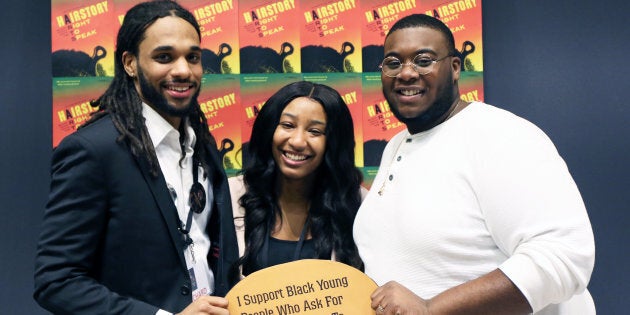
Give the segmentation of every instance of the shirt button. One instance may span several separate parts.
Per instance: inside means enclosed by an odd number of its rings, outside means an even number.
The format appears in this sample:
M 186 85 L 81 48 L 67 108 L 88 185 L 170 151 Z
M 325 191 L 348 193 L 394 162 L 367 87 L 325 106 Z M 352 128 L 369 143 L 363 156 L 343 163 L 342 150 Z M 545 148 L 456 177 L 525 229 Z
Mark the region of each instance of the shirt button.
M 190 289 L 187 285 L 183 285 L 180 290 L 180 293 L 183 295 L 189 295 L 190 293 Z
M 397 161 L 401 161 L 401 158 L 403 157 L 399 156 L 397 157 Z
M 389 176 L 389 180 L 392 181 L 393 179 L 393 175 L 390 174 Z
M 407 138 L 406 141 L 408 143 L 412 142 L 412 139 L 411 138 Z

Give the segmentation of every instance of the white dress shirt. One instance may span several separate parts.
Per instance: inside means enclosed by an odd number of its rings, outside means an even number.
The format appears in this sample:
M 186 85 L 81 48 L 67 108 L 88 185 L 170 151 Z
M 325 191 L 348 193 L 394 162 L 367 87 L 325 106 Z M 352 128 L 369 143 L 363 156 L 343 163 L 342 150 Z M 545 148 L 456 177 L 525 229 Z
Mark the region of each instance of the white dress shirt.
M 193 183 L 193 176 L 192 172 L 194 147 L 196 140 L 196 136 L 187 119 L 182 120 L 186 134 L 183 146 L 179 145 L 180 132 L 177 130 L 151 107 L 143 103 L 143 114 L 149 135 L 154 145 L 158 161 L 177 210 L 180 221 L 185 226 L 190 208 L 189 197 L 190 189 Z M 208 264 L 207 257 L 210 247 L 210 238 L 206 232 L 206 228 L 212 207 L 213 197 L 209 178 L 205 176 L 203 168 L 198 167 L 198 179 L 206 193 L 206 204 L 204 210 L 199 214 L 193 213 L 191 227 L 184 227 L 189 230 L 189 234 L 194 244 L 186 248 L 184 254 L 189 272 L 194 270 L 194 276 L 192 280 L 198 285 L 196 290 L 193 282 L 193 300 L 200 295 L 211 295 L 214 287 L 214 275 Z M 185 153 L 182 159 L 182 147 Z

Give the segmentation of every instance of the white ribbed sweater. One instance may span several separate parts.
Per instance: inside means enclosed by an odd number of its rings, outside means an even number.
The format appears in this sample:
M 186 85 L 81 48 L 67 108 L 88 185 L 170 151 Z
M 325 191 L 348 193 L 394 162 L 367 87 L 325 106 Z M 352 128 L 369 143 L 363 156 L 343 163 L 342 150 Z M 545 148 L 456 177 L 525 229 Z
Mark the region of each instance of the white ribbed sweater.
M 591 226 L 580 194 L 563 160 L 550 140 L 540 129 L 527 121 L 499 108 L 477 102 L 470 105 L 452 118 L 428 131 L 413 135 L 404 131 L 395 136 L 386 147 L 378 173 L 355 221 L 354 236 L 366 267 L 366 273 L 380 285 L 390 280 L 398 281 L 423 298 L 430 298 L 447 289 L 499 268 L 520 288 L 537 314 L 568 314 L 576 309 L 582 314 L 595 313 L 592 300 L 586 288 L 594 265 L 594 242 Z M 569 301 L 559 305 L 548 305 Z

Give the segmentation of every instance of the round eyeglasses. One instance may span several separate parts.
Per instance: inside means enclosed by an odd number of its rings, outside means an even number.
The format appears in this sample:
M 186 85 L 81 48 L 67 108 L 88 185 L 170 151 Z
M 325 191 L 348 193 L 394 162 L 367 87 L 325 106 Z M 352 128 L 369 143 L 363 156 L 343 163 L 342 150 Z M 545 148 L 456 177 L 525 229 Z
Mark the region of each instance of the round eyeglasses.
M 420 75 L 425 75 L 431 72 L 433 69 L 434 64 L 447 58 L 453 56 L 449 54 L 442 58 L 438 59 L 434 59 L 426 55 L 420 54 L 415 56 L 411 62 L 406 63 L 402 63 L 398 58 L 391 56 L 385 58 L 379 66 L 382 70 L 383 74 L 389 77 L 396 77 L 402 70 L 404 66 L 409 65 Z

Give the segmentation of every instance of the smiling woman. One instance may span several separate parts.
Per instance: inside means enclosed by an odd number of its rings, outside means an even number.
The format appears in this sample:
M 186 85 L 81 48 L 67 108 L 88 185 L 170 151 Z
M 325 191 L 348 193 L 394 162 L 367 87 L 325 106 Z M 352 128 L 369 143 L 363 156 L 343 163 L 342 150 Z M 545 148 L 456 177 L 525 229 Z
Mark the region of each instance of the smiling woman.
M 243 275 L 281 263 L 308 258 L 333 259 L 362 270 L 363 267 L 353 240 L 351 227 L 361 200 L 361 174 L 354 164 L 354 143 L 353 124 L 349 109 L 337 91 L 327 86 L 304 81 L 300 81 L 285 86 L 268 99 L 260 111 L 254 124 L 242 176 L 230 178 L 230 187 L 241 256 L 239 263 Z
M 283 186 L 294 185 L 311 185 L 315 178 L 315 172 L 321 163 L 325 152 L 326 140 L 325 130 L 326 126 L 326 114 L 321 104 L 306 97 L 298 97 L 291 101 L 283 111 L 273 136 L 272 153 L 282 176 L 278 180 L 283 181 Z

